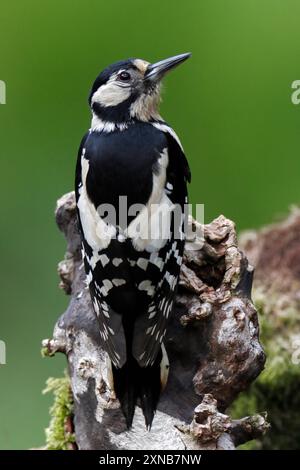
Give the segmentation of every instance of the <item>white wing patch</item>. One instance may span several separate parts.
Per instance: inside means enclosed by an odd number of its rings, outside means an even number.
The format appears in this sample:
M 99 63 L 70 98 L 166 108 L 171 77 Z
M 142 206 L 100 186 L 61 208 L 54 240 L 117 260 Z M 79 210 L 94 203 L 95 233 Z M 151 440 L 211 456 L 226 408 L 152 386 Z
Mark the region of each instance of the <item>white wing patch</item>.
M 152 284 L 150 280 L 144 280 L 138 285 L 138 289 L 142 291 L 146 291 L 148 296 L 153 296 L 155 290 L 155 286 Z
M 110 289 L 112 289 L 113 285 L 111 281 L 107 279 L 104 279 L 102 282 L 103 285 L 102 286 L 99 290 L 99 291 L 102 295 L 106 297 L 107 296 Z
M 122 285 L 126 284 L 126 283 L 125 279 L 116 278 L 112 279 L 112 281 L 113 285 L 117 287 Z
M 159 169 L 158 173 L 153 175 L 153 181 L 152 192 L 147 204 L 129 225 L 125 232 L 127 237 L 131 238 L 133 246 L 137 251 L 141 251 L 145 250 L 151 253 L 160 250 L 166 243 L 170 236 L 170 227 L 171 217 L 174 205 L 167 195 L 164 189 L 166 181 L 166 171 L 168 164 L 168 151 L 166 147 L 162 152 L 158 161 Z
M 138 258 L 137 263 L 136 261 L 137 266 L 144 270 L 145 272 L 147 269 L 149 261 L 145 258 Z
M 80 215 L 81 223 L 85 239 L 93 251 L 93 256 L 89 259 L 87 259 L 91 267 L 94 268 L 99 260 L 99 250 L 107 248 L 111 240 L 116 234 L 116 229 L 111 225 L 106 224 L 101 218 L 87 195 L 86 186 L 86 180 L 89 169 L 89 162 L 85 157 L 85 147 L 82 153 L 81 161 L 82 171 L 82 186 L 78 189 L 79 195 L 77 204 Z
M 120 258 L 113 258 L 112 263 L 112 264 L 117 267 L 124 261 Z
M 104 267 L 109 263 L 109 259 L 107 255 L 105 254 L 101 254 L 99 257 L 99 259 L 103 267 Z

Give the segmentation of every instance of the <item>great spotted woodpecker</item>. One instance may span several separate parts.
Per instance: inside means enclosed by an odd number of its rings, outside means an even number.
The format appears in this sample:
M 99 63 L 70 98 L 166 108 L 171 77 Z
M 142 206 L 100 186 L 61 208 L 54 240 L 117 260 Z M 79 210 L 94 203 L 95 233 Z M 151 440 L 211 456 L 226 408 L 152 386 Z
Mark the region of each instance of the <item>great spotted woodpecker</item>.
M 84 265 L 93 306 L 98 320 L 102 345 L 110 358 L 114 391 L 120 403 L 129 429 L 132 424 L 135 407 L 139 402 L 143 411 L 147 428 L 150 429 L 161 391 L 166 382 L 168 362 L 163 342 L 174 301 L 183 254 L 185 233 L 184 224 L 186 213 L 184 209 L 187 199 L 187 184 L 190 180 L 190 170 L 180 142 L 174 131 L 159 115 L 160 87 L 162 76 L 189 57 L 188 52 L 153 64 L 140 59 L 130 59 L 116 63 L 106 68 L 96 79 L 90 92 L 89 101 L 92 112 L 92 123 L 89 131 L 82 140 L 78 154 L 75 187 L 80 229 L 82 237 Z

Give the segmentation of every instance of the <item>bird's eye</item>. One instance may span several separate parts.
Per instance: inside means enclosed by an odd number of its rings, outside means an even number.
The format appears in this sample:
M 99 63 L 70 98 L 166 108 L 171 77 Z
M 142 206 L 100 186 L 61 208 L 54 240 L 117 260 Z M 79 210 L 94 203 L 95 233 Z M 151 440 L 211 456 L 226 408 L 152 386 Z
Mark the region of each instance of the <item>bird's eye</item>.
M 128 72 L 124 71 L 123 71 L 118 74 L 118 79 L 120 79 L 122 81 L 129 81 L 131 77 L 131 76 Z

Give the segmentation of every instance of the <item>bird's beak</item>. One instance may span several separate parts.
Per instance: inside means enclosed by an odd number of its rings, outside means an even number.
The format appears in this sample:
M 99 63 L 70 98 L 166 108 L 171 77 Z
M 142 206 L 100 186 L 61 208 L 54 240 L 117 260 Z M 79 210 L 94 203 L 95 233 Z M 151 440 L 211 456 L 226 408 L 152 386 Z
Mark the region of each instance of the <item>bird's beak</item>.
M 155 63 L 148 66 L 145 74 L 144 79 L 153 82 L 161 80 L 165 74 L 186 60 L 191 56 L 191 53 L 186 53 L 177 55 Z

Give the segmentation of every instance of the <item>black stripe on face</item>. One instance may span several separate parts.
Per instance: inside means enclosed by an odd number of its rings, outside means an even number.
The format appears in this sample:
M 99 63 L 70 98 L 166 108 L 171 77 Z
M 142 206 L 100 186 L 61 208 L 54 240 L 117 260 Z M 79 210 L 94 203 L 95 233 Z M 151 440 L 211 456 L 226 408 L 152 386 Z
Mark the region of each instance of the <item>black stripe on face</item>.
M 105 107 L 100 104 L 96 102 L 92 104 L 92 109 L 95 114 L 102 120 L 106 122 L 113 122 L 117 124 L 125 122 L 131 119 L 130 114 L 130 108 L 131 104 L 135 101 L 138 95 L 137 91 L 133 91 L 129 97 L 118 105 Z

